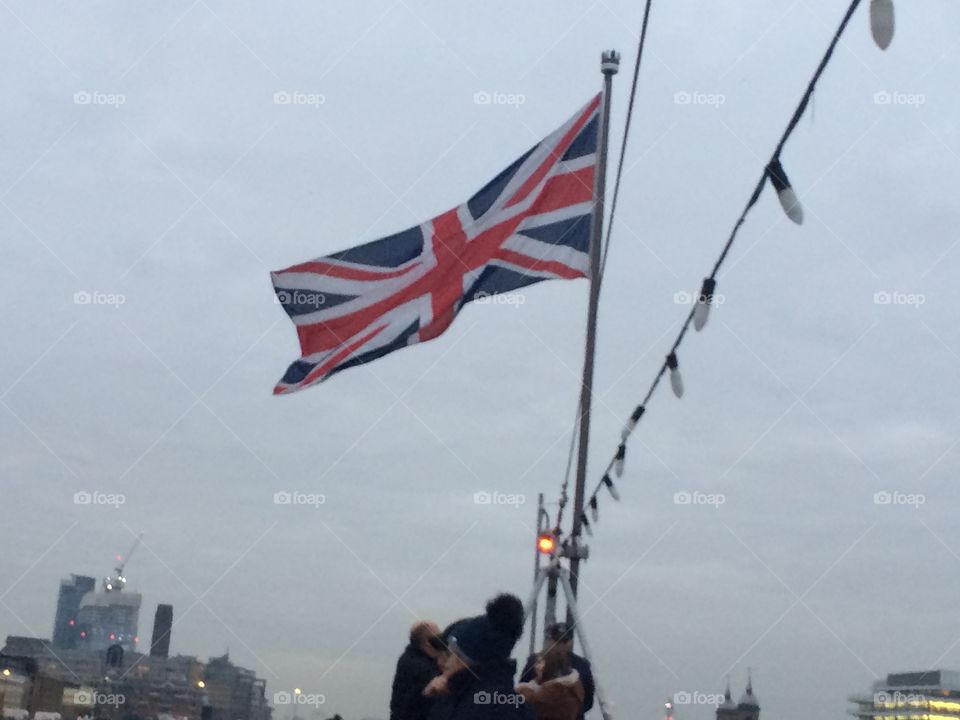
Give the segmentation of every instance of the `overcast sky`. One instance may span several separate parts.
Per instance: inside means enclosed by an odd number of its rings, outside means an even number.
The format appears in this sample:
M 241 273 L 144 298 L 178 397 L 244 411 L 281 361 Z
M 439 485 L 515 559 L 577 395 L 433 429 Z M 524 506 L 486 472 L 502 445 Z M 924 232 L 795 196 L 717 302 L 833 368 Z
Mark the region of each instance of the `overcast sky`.
M 642 2 L 291 2 L 251 4 L 219 0 L 81 3 L 2 0 L 0 218 L 4 352 L 0 353 L 0 478 L 4 508 L 0 576 L 0 634 L 51 635 L 58 581 L 70 572 L 103 576 L 142 530 L 144 543 L 128 567 L 129 586 L 144 593 L 140 635 L 148 638 L 156 602 L 175 605 L 172 651 L 204 657 L 223 653 L 267 679 L 269 694 L 296 686 L 327 697 L 319 714 L 386 718 L 393 665 L 416 616 L 450 620 L 478 612 L 494 592 L 529 592 L 537 492 L 556 500 L 578 394 L 587 282 L 544 282 L 524 290 L 521 305 L 468 306 L 441 339 L 400 352 L 293 396 L 274 398 L 271 387 L 298 353 L 295 331 L 273 297 L 268 272 L 399 230 L 457 205 L 598 91 L 600 50 L 618 47 L 625 59 L 614 89 L 613 143 L 619 148 Z M 728 673 L 739 695 L 751 666 L 764 718 L 842 717 L 848 696 L 890 671 L 960 666 L 960 530 L 955 520 L 960 430 L 958 243 L 960 10 L 953 2 L 898 3 L 896 38 L 885 54 L 871 42 L 865 0 L 782 158 L 807 212 L 802 228 L 789 223 L 769 189 L 751 214 L 718 281 L 722 299 L 704 332 L 688 338 L 679 357 L 688 392 L 679 402 L 662 386 L 631 444 L 619 505 L 606 497 L 580 587 L 597 672 L 622 717 L 656 719 L 673 692 L 721 693 Z M 622 423 L 648 385 L 687 310 L 674 296 L 700 287 L 846 7 L 827 0 L 751 0 L 739 3 L 655 3 L 600 315 L 592 479 L 615 447 Z M 322 493 L 323 506 L 277 506 L 275 492 Z M 123 494 L 123 507 L 74 504 L 82 491 Z M 521 507 L 475 504 L 483 491 L 524 495 Z M 683 492 L 721 495 L 720 506 L 676 502 Z M 678 720 L 708 720 L 712 706 L 679 707 Z

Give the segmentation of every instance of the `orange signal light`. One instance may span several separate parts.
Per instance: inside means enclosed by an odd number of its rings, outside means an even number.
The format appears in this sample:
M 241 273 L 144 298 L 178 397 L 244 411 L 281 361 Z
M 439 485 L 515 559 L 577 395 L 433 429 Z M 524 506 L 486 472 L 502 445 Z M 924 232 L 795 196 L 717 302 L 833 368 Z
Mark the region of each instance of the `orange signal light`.
M 540 553 L 549 555 L 554 553 L 556 546 L 556 539 L 554 535 L 549 532 L 539 534 L 537 541 L 537 548 Z

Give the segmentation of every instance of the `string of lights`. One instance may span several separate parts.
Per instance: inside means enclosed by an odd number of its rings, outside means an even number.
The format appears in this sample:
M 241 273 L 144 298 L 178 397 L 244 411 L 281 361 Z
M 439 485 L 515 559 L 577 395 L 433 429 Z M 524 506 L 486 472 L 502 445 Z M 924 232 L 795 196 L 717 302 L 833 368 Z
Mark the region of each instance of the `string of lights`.
M 581 524 L 586 533 L 592 537 L 592 527 L 598 522 L 598 506 L 601 492 L 606 491 L 617 501 L 621 498 L 612 476 L 619 478 L 623 475 L 628 440 L 645 413 L 649 402 L 664 376 L 668 373 L 673 394 L 682 399 L 684 388 L 677 354 L 691 324 L 698 333 L 706 326 L 717 283 L 717 275 L 750 211 L 758 201 L 766 184 L 770 182 L 787 217 L 798 225 L 803 223 L 803 208 L 782 165 L 781 153 L 806 110 L 813 95 L 816 85 L 831 59 L 835 49 L 861 0 L 852 0 L 821 60 L 748 200 L 724 245 L 709 275 L 704 278 L 698 298 L 686 317 L 675 340 L 642 399 L 633 411 L 624 426 L 615 452 L 586 503 L 581 518 Z M 890 45 L 895 30 L 893 0 L 870 0 L 870 23 L 872 36 L 877 46 L 884 51 Z M 629 128 L 629 112 L 624 137 L 624 146 Z M 615 193 L 619 187 L 620 175 L 618 171 Z M 612 219 L 607 234 L 608 248 Z M 636 83 L 636 73 L 634 79 L 634 92 Z

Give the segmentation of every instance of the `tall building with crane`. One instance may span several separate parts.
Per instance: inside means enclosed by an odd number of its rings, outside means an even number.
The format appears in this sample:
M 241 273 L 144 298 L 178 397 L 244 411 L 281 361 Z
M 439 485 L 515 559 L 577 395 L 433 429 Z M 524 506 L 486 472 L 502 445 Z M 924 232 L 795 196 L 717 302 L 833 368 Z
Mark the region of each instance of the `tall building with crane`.
M 101 590 L 88 591 L 80 601 L 76 619 L 78 641 L 77 647 L 92 651 L 101 651 L 116 644 L 128 651 L 134 651 L 139 641 L 138 630 L 139 612 L 142 600 L 140 593 L 125 591 L 127 580 L 124 574 L 126 564 L 141 542 L 142 533 L 125 556 L 117 556 L 117 563 L 113 574 L 104 578 Z

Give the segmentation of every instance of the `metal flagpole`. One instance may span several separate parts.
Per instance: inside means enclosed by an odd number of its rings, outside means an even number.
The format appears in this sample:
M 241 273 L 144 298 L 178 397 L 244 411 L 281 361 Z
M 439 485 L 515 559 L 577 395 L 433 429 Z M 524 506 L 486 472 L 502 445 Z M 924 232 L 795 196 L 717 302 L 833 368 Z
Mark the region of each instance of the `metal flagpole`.
M 530 628 L 529 655 L 534 655 L 536 644 L 538 604 L 536 595 L 534 596 L 530 610 L 530 617 L 531 623 Z M 544 494 L 540 492 L 538 497 L 537 518 L 537 539 L 540 535 L 544 528 L 543 521 L 545 513 L 544 504 Z M 534 582 L 538 578 L 541 564 L 541 553 L 539 547 L 535 546 L 534 551 L 535 555 L 534 574 Z
M 585 554 L 579 544 L 582 527 L 588 453 L 598 305 L 600 285 L 600 271 L 606 177 L 607 151 L 612 82 L 612 77 L 618 72 L 620 56 L 614 49 L 602 53 L 601 70 L 604 75 L 598 140 L 596 174 L 594 180 L 594 206 L 591 229 L 590 252 L 590 287 L 583 373 L 580 404 L 577 468 L 571 538 L 572 545 L 569 549 L 571 590 L 575 598 L 577 592 L 580 560 Z M 568 623 L 574 618 L 568 606 Z

